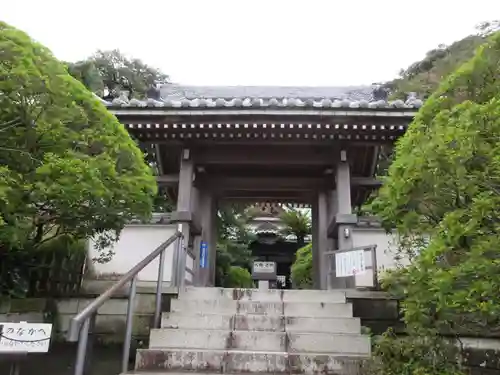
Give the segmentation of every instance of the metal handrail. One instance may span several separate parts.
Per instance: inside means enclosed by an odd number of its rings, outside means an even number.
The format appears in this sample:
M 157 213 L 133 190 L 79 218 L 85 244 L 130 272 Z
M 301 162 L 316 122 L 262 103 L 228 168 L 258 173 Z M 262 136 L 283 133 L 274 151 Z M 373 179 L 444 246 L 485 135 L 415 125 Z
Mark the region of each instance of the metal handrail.
M 180 243 L 182 236 L 182 232 L 178 231 L 159 246 L 131 269 L 124 275 L 113 285 L 98 297 L 77 315 L 71 319 L 67 335 L 67 340 L 71 342 L 78 342 L 77 356 L 75 366 L 74 375 L 83 375 L 85 370 L 85 359 L 87 352 L 88 337 L 91 323 L 97 313 L 97 310 L 121 288 L 130 281 L 130 288 L 128 300 L 125 335 L 122 363 L 122 372 L 125 373 L 128 369 L 128 359 L 130 352 L 132 329 L 133 307 L 134 298 L 136 293 L 137 274 L 160 255 L 160 260 L 158 270 L 158 281 L 156 291 L 156 295 L 154 319 L 155 328 L 158 328 L 161 320 L 161 300 L 165 249 L 178 239 L 178 250 L 181 248 Z M 179 257 L 181 251 L 176 251 Z

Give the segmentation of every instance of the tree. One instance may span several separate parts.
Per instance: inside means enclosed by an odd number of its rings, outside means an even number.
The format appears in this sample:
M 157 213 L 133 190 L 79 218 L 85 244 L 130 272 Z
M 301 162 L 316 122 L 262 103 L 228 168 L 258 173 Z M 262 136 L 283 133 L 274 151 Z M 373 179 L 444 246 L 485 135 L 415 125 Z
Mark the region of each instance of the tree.
M 168 76 L 159 70 L 148 65 L 136 58 L 129 58 L 123 55 L 119 50 L 103 51 L 98 50 L 95 54 L 84 60 L 73 63 L 66 63 L 69 73 L 75 78 L 84 84 L 86 88 L 101 97 L 111 100 L 120 96 L 122 91 L 126 91 L 130 97 L 144 97 L 147 91 L 155 84 L 168 82 Z M 154 201 L 154 212 L 170 212 L 175 205 L 165 188 L 160 187 Z M 154 173 L 158 174 L 157 163 L 156 145 L 144 144 L 136 140 L 144 155 L 145 160 L 153 169 Z
M 299 249 L 296 253 L 296 258 L 291 268 L 291 277 L 294 287 L 298 289 L 308 289 L 312 288 L 312 244 L 309 244 Z
M 146 218 L 150 215 L 153 197 L 156 193 L 156 184 L 149 167 L 144 162 L 142 154 L 125 129 L 83 85 L 68 74 L 65 66 L 56 59 L 48 49 L 30 39 L 28 35 L 0 21 L 0 166 L 0 244 L 2 250 L 23 249 L 35 249 L 51 239 L 66 235 L 78 239 L 100 234 L 103 240 L 109 239 L 108 230 L 118 234 L 127 221 L 134 217 Z
M 148 65 L 136 58 L 128 58 L 117 49 L 109 51 L 103 51 L 99 50 L 92 56 L 85 60 L 74 63 L 67 63 L 69 73 L 74 77 L 79 80 L 90 90 L 102 97 L 108 97 L 115 98 L 119 96 L 121 91 L 125 90 L 129 92 L 130 97 L 144 97 L 148 89 L 153 85 L 157 83 L 167 83 L 170 77 L 159 70 Z
M 228 287 L 239 288 L 250 288 L 253 286 L 253 282 L 252 277 L 250 273 L 247 268 L 236 266 L 230 266 L 226 279 L 226 284 Z
M 311 233 L 311 221 L 309 213 L 295 209 L 289 208 L 281 214 L 280 218 L 283 223 L 285 227 L 282 231 L 282 235 L 286 236 L 291 235 L 295 235 L 299 247 L 303 247 L 305 242 L 305 237 Z
M 247 205 L 231 204 L 226 204 L 219 208 L 217 219 L 217 234 L 218 232 L 216 259 L 216 285 L 228 287 L 236 287 L 241 286 L 234 283 L 237 278 L 231 277 L 232 267 L 239 267 L 247 270 L 251 268 L 252 255 L 248 245 L 253 240 L 253 236 L 249 231 L 247 226 L 248 222 L 252 217 Z
M 442 81 L 449 75 L 474 56 L 476 49 L 484 43 L 490 35 L 499 30 L 500 24 L 499 20 L 488 21 L 483 22 L 476 26 L 476 33 L 470 35 L 447 46 L 442 44 L 427 53 L 425 57 L 421 60 L 412 64 L 407 69 L 402 69 L 398 78 L 383 85 L 391 90 L 393 99 L 401 99 L 406 100 L 408 93 L 415 92 L 420 96 L 427 99 L 439 86 Z
M 500 33 L 496 33 L 489 38 L 487 43 L 479 48 L 475 56 L 444 81 L 421 109 L 405 135 L 397 144 L 395 156 L 384 184 L 372 206 L 374 213 L 381 217 L 387 229 L 396 229 L 403 241 L 402 251 L 418 251 L 410 267 L 389 273 L 385 282 L 387 286 L 404 297 L 403 308 L 405 322 L 413 339 L 437 341 L 440 333 L 445 332 L 454 335 L 460 342 L 460 336 L 468 331 L 479 332 L 499 324 L 500 302 L 500 253 L 498 246 L 500 231 L 500 82 Z M 434 368 L 427 368 L 426 374 L 443 373 Z M 450 373 L 457 371 L 452 361 L 448 361 Z

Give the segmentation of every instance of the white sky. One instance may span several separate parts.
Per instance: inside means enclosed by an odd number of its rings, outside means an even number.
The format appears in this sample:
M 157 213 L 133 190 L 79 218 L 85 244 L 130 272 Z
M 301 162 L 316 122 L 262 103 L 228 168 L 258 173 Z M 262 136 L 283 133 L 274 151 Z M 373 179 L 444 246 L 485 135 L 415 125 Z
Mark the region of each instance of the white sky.
M 426 52 L 441 43 L 450 43 L 471 33 L 478 22 L 500 18 L 500 0 L 414 0 L 410 1 L 392 0 L 254 0 L 250 1 L 228 0 L 165 0 L 119 1 L 5 0 L 0 4 L 0 19 L 27 32 L 33 37 L 50 48 L 58 58 L 71 61 L 85 58 L 97 49 L 118 49 L 161 69 L 177 83 L 207 85 L 336 85 L 365 84 L 393 79 L 401 69 L 422 58 Z

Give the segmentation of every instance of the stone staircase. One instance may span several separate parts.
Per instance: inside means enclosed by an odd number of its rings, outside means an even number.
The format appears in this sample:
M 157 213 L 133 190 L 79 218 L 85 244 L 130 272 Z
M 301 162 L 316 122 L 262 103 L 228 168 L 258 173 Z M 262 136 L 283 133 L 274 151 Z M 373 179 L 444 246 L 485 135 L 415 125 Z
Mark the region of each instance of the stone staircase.
M 140 349 L 137 354 L 135 371 L 139 374 L 177 372 L 224 373 L 254 373 L 265 374 L 278 373 L 301 374 L 357 374 L 360 360 L 370 356 L 370 341 L 368 336 L 361 335 L 360 319 L 353 317 L 352 305 L 346 302 L 345 293 L 340 291 L 298 290 L 272 290 L 205 288 L 189 287 L 171 302 L 171 313 L 165 313 L 162 319 L 162 328 L 151 330 L 149 349 Z

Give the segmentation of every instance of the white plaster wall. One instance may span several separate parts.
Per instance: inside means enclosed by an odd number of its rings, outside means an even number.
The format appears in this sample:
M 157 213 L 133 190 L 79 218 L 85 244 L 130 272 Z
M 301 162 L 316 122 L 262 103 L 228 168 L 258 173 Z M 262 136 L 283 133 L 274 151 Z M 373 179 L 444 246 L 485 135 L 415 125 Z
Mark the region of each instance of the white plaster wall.
M 409 260 L 406 257 L 399 260 L 395 260 L 395 256 L 399 254 L 397 252 L 399 245 L 397 235 L 387 234 L 383 228 L 355 228 L 352 232 L 353 247 L 358 247 L 372 245 L 376 245 L 376 253 L 377 267 L 378 271 L 394 268 L 398 265 L 405 265 L 409 264 Z
M 399 245 L 398 239 L 396 235 L 386 233 L 384 229 L 380 228 L 354 228 L 352 232 L 353 247 L 359 247 L 372 245 L 376 245 L 376 252 L 377 272 L 379 275 L 385 270 L 407 265 L 409 262 L 408 258 L 401 258 L 401 254 L 397 253 Z M 355 276 L 355 283 L 356 287 L 373 287 L 373 268 L 364 273 Z M 373 261 L 371 252 L 365 252 L 365 263 L 367 267 L 373 267 Z M 399 255 L 398 259 L 395 259 L 396 255 Z
M 109 248 L 115 253 L 110 262 L 101 264 L 97 263 L 93 263 L 91 267 L 93 272 L 97 278 L 108 278 L 114 275 L 122 275 L 133 267 L 175 233 L 177 229 L 177 225 L 155 224 L 131 224 L 125 226 L 120 236 L 120 239 Z M 138 281 L 157 281 L 158 274 L 159 256 L 142 270 L 138 275 Z M 165 260 L 163 277 L 163 281 L 169 284 L 172 279 L 172 262 L 176 241 L 165 250 Z M 88 249 L 89 259 L 98 257 L 99 253 L 95 247 L 95 242 L 92 240 L 88 240 Z

